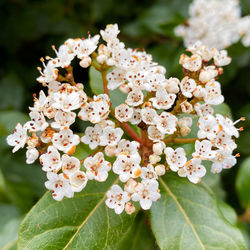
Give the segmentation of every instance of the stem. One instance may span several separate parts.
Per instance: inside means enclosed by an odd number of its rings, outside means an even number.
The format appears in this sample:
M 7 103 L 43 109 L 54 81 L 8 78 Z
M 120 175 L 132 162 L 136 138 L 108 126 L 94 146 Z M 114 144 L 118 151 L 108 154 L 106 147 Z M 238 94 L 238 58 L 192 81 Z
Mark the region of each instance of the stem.
M 170 142 L 175 143 L 192 143 L 196 141 L 196 140 L 200 140 L 197 138 L 168 138 L 163 141 L 166 143 L 172 143 Z
M 84 157 L 84 158 L 80 160 L 80 161 L 81 166 L 84 162 L 86 158 L 93 156 L 97 153 L 103 150 L 104 147 L 98 147 L 97 150 L 96 150 L 92 153 L 86 157 Z
M 104 93 L 106 94 L 110 97 L 109 91 L 107 87 L 108 82 L 107 81 L 106 77 L 107 75 L 107 71 L 101 71 L 102 78 L 103 84 Z

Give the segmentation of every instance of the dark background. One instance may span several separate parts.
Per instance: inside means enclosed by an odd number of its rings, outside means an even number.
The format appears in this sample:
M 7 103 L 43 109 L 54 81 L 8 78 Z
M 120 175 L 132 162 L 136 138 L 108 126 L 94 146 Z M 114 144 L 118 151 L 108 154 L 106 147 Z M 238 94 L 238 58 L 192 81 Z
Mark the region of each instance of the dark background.
M 41 196 L 45 190 L 44 185 L 45 175 L 40 169 L 39 164 L 25 165 L 25 150 L 12 154 L 10 149 L 5 142 L 5 138 L 14 127 L 18 121 L 24 122 L 27 118 L 28 106 L 32 105 L 32 93 L 39 93 L 41 86 L 34 80 L 40 75 L 36 68 L 41 65 L 39 58 L 46 55 L 55 56 L 51 48 L 52 43 L 57 47 L 67 39 L 86 36 L 88 31 L 94 34 L 105 28 L 106 24 L 113 23 L 118 23 L 121 31 L 119 38 L 124 41 L 127 47 L 145 48 L 148 53 L 152 53 L 154 60 L 167 67 L 167 77 L 174 76 L 182 78 L 181 68 L 178 63 L 180 54 L 184 52 L 183 42 L 180 38 L 175 37 L 173 30 L 175 26 L 185 21 L 188 16 L 188 5 L 192 2 L 188 0 L 142 1 L 129 0 L 123 1 L 113 0 L 70 0 L 66 1 L 52 0 L 35 1 L 29 0 L 0 0 L 0 21 L 1 25 L 0 38 L 0 122 L 0 206 L 1 214 L 15 218 L 17 225 L 22 217 Z M 239 214 L 243 212 L 243 208 L 239 204 L 235 189 L 235 180 L 240 164 L 250 153 L 250 48 L 243 47 L 240 42 L 231 46 L 228 51 L 233 60 L 229 66 L 225 67 L 224 74 L 220 79 L 226 103 L 230 106 L 234 120 L 244 116 L 248 119 L 244 124 L 245 130 L 237 141 L 239 146 L 236 152 L 240 152 L 241 156 L 237 165 L 232 169 L 222 172 L 222 186 L 226 192 L 224 197 L 227 202 L 234 207 Z M 250 15 L 250 0 L 240 0 L 243 15 Z M 82 77 L 86 82 L 88 77 L 85 73 Z

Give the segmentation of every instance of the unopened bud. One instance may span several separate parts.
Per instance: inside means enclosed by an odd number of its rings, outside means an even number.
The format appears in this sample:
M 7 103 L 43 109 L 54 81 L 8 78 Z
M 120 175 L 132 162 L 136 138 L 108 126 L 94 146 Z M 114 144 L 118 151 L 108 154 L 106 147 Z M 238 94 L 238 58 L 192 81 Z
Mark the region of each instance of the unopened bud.
M 86 57 L 82 59 L 79 64 L 82 68 L 86 68 L 89 67 L 92 61 L 90 57 Z
M 134 193 L 135 189 L 138 184 L 138 182 L 133 179 L 129 179 L 125 185 L 124 188 L 125 191 L 129 193 Z
M 149 160 L 151 164 L 154 164 L 160 161 L 161 159 L 161 157 L 159 155 L 153 154 L 149 156 Z
M 127 202 L 125 205 L 125 212 L 130 215 L 131 214 L 135 212 L 135 207 L 131 202 Z
M 162 142 L 158 142 L 154 144 L 153 145 L 153 150 L 154 154 L 159 155 L 161 155 L 164 148 L 165 148 L 165 144 Z
M 187 136 L 191 131 L 192 130 L 188 127 L 182 127 L 180 130 L 181 135 L 183 136 Z
M 185 101 L 183 102 L 182 102 L 180 106 L 183 113 L 191 113 L 193 111 L 193 107 L 192 104 L 188 103 L 190 102 Z
M 161 176 L 165 174 L 166 172 L 165 166 L 162 164 L 161 165 L 157 165 L 155 168 L 155 171 L 158 176 Z
M 109 145 L 105 147 L 105 154 L 109 157 L 115 156 L 117 152 L 117 147 L 115 146 L 109 146 Z
M 97 57 L 96 59 L 98 63 L 103 64 L 104 64 L 108 57 L 105 55 L 102 54 L 98 56 Z

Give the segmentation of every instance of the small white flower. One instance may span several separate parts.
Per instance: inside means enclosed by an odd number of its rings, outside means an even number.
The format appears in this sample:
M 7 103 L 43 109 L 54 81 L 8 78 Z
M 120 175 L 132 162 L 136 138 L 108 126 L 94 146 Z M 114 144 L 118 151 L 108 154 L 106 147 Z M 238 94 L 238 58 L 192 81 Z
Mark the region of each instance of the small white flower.
M 154 154 L 159 155 L 161 155 L 163 151 L 166 147 L 165 143 L 160 141 L 161 142 L 157 142 L 153 144 L 153 149 L 152 147 Z
M 215 78 L 218 74 L 218 72 L 215 66 L 209 66 L 202 68 L 202 69 L 199 75 L 199 80 L 203 83 L 205 83 Z
M 210 81 L 205 85 L 206 95 L 204 96 L 204 100 L 206 104 L 218 105 L 222 103 L 224 100 L 223 94 L 222 96 L 221 93 L 221 87 L 219 82 L 215 81 Z
M 192 118 L 190 117 L 184 117 L 179 119 L 178 120 L 178 125 L 180 128 L 185 127 L 191 127 L 193 122 Z
M 102 30 L 100 31 L 101 37 L 102 35 L 103 40 L 107 42 L 112 40 L 116 38 L 120 31 L 117 24 L 111 24 L 107 25 L 105 30 L 104 31 Z
M 222 67 L 220 66 L 225 66 L 231 63 L 231 59 L 228 55 L 226 50 L 220 50 L 222 51 L 215 50 L 214 53 L 214 57 L 213 55 L 214 60 L 214 64 L 217 66 Z
M 232 152 L 227 150 L 217 150 L 217 156 L 213 159 L 212 160 L 213 163 L 211 167 L 211 172 L 214 173 L 219 173 L 223 170 L 221 169 L 228 169 L 235 165 L 237 162 L 236 157 L 232 155 Z
M 47 153 L 41 155 L 40 158 L 40 162 L 43 167 L 42 168 L 43 171 L 47 172 L 52 171 L 56 173 L 61 169 L 62 163 L 60 154 L 57 149 L 53 146 L 49 146 L 47 150 Z
M 130 155 L 138 153 L 139 147 L 140 149 L 140 144 L 138 142 L 134 141 L 129 141 L 125 139 L 123 139 L 119 141 L 117 151 L 120 153 L 125 153 Z
M 158 179 L 158 177 L 153 166 L 153 165 L 150 164 L 146 167 L 142 167 L 141 169 L 141 173 L 140 177 L 144 180 L 154 180 Z
M 176 98 L 176 95 L 174 94 L 168 94 L 166 90 L 162 88 L 158 88 L 156 92 L 156 97 L 150 98 L 150 101 L 152 101 L 153 105 L 156 109 L 164 109 L 166 110 L 172 107 Z
M 74 193 L 69 182 L 69 180 L 64 177 L 63 174 L 57 174 L 52 172 L 48 172 L 47 175 L 48 181 L 45 182 L 45 185 L 48 190 L 51 190 L 52 194 L 52 196 L 55 200 L 60 201 L 62 200 L 64 196 L 70 198 L 72 198 L 74 194 Z
M 113 90 L 117 88 L 126 82 L 126 71 L 122 69 L 116 68 L 112 71 L 113 72 L 108 73 L 106 78 L 108 82 L 108 86 L 107 84 L 108 89 Z
M 47 123 L 43 114 L 39 112 L 35 111 L 31 111 L 29 114 L 31 121 L 28 122 L 23 126 L 27 129 L 32 132 L 43 131 L 47 128 L 49 124 Z
M 12 146 L 14 147 L 12 151 L 14 153 L 19 150 L 19 149 L 24 147 L 25 144 L 28 137 L 27 136 L 27 129 L 26 129 L 19 123 L 18 123 L 15 128 L 15 129 L 12 134 L 11 134 L 7 137 L 7 141 L 8 145 Z
M 161 165 L 157 165 L 155 168 L 155 171 L 158 176 L 161 176 L 165 174 L 166 173 L 166 169 L 164 165 L 163 164 L 159 164 Z
M 78 170 L 80 170 L 80 161 L 75 157 L 67 156 L 69 155 L 65 154 L 62 157 L 62 169 L 63 173 L 67 175 L 69 177 L 73 174 Z
M 132 88 L 132 89 L 135 88 L 143 88 L 144 84 L 146 80 L 146 72 L 144 71 L 140 71 L 136 72 L 132 71 L 129 71 L 128 73 L 127 71 L 126 78 L 128 82 L 128 86 Z
M 196 140 L 195 145 L 195 151 L 192 155 L 193 157 L 200 158 L 203 160 L 210 160 L 216 157 L 216 151 L 212 150 L 212 146 L 213 146 L 211 142 L 207 140 L 202 140 L 201 142 L 198 140 Z
M 57 67 L 61 67 L 63 68 L 68 67 L 73 59 L 74 59 L 75 55 L 70 51 L 69 47 L 65 45 L 61 45 L 57 51 L 54 46 L 52 47 L 56 54 L 57 58 L 52 60 L 57 62 L 56 63 Z
M 180 83 L 180 87 L 183 95 L 189 98 L 193 97 L 192 96 L 192 93 L 195 89 L 196 88 L 196 84 L 195 80 L 190 78 L 187 76 L 183 78 Z
M 175 172 L 179 170 L 179 168 L 183 167 L 187 160 L 185 150 L 182 148 L 178 148 L 174 150 L 173 148 L 169 147 L 168 147 L 164 150 L 164 154 L 165 152 L 167 162 L 171 170 Z
M 192 112 L 193 111 L 193 107 L 191 103 L 186 100 L 180 104 L 181 111 L 184 113 L 188 113 L 188 114 Z
M 162 112 L 160 115 L 155 118 L 155 123 L 159 131 L 164 134 L 173 134 L 176 130 L 176 126 L 178 122 L 178 120 L 175 116 L 168 112 Z
M 116 105 L 115 112 L 115 117 L 121 122 L 126 122 L 130 120 L 133 114 L 133 108 L 131 108 L 127 105 L 125 104 L 121 104 L 117 106 Z
M 219 130 L 219 127 L 217 122 L 214 116 L 210 115 L 206 115 L 208 116 L 201 116 L 198 121 L 199 130 L 197 135 L 199 139 L 207 138 L 210 140 L 214 139 L 216 136 Z
M 65 112 L 61 110 L 59 110 L 55 113 L 55 117 L 54 118 L 55 122 L 52 122 L 51 125 L 52 128 L 63 130 L 61 129 L 68 129 L 75 121 L 76 114 L 73 112 Z
M 119 177 L 122 182 L 126 182 L 128 179 L 132 178 L 136 178 L 140 176 L 141 172 L 141 168 L 139 164 L 140 164 L 141 158 L 138 153 L 136 154 L 131 155 L 123 153 L 119 154 L 116 160 L 113 165 L 113 172 L 119 175 Z
M 124 209 L 125 203 L 129 201 L 130 200 L 130 196 L 127 192 L 122 190 L 122 188 L 118 185 L 113 185 L 109 191 L 107 193 L 107 198 L 105 202 L 108 207 L 112 209 L 114 209 L 116 214 L 121 214 Z
M 85 172 L 78 170 L 74 172 L 70 177 L 70 181 L 71 187 L 73 192 L 80 192 L 84 189 L 86 185 L 88 180 L 86 175 Z
M 100 137 L 102 134 L 102 129 L 100 125 L 98 124 L 97 124 L 93 127 L 87 127 L 85 131 L 85 134 L 82 138 L 81 136 L 81 141 L 86 144 L 89 144 L 89 146 L 91 149 L 95 149 L 100 143 Z
M 237 146 L 233 140 L 232 140 L 231 136 L 227 134 L 223 131 L 220 131 L 217 135 L 214 142 L 215 146 L 219 148 L 220 149 L 224 150 L 233 151 Z
M 87 169 L 86 174 L 89 180 L 95 179 L 96 181 L 103 182 L 108 178 L 108 171 L 110 171 L 111 167 L 111 163 L 105 160 L 102 152 L 98 152 L 92 157 L 87 157 L 84 161 L 84 167 Z
M 43 72 L 42 73 L 41 68 L 38 68 L 39 72 L 40 72 L 41 76 L 37 78 L 37 81 L 41 83 L 48 83 L 57 79 L 58 75 L 58 69 L 54 68 L 56 67 L 55 63 L 52 62 L 52 60 L 47 63 L 47 65 L 44 64 L 43 59 L 42 61 L 44 68 Z
M 79 111 L 78 116 L 81 120 L 86 121 L 88 120 L 89 115 L 92 110 L 93 112 L 93 109 L 91 103 L 85 103 L 81 108 L 80 113 Z
M 123 134 L 123 130 L 120 128 L 115 128 L 109 126 L 105 128 L 104 129 L 102 135 L 100 137 L 100 145 L 104 146 L 108 145 L 112 146 L 117 145 L 121 138 Z
M 193 72 L 197 71 L 201 68 L 202 64 L 202 59 L 200 55 L 196 54 L 195 54 L 190 57 L 186 56 L 188 55 L 182 54 L 180 58 L 180 65 L 181 63 L 183 67 L 188 70 Z
M 39 151 L 35 148 L 28 148 L 28 150 L 26 152 L 26 162 L 27 164 L 31 164 L 35 162 L 35 161 L 39 156 Z
M 213 52 L 211 49 L 206 46 L 200 41 L 196 41 L 194 44 L 190 44 L 190 46 L 188 46 L 187 51 L 189 51 L 193 53 L 194 54 L 199 54 L 202 58 L 203 60 L 208 61 L 212 58 L 214 53 Z
M 165 81 L 166 83 L 166 79 L 164 75 L 163 74 L 155 73 L 151 73 L 147 74 L 147 80 L 144 84 L 144 89 L 149 92 L 154 91 L 156 91 L 161 85 L 163 88 Z
M 179 91 L 179 86 L 180 82 L 178 78 L 176 78 L 170 77 L 165 83 L 165 87 L 168 93 L 170 93 L 177 94 Z
M 72 148 L 79 144 L 80 140 L 79 136 L 73 134 L 72 130 L 68 129 L 63 130 L 59 131 L 59 133 L 55 133 L 52 140 L 54 146 L 59 150 L 63 151 L 64 153 L 68 153 Z
M 181 167 L 178 171 L 178 175 L 182 177 L 186 177 L 188 178 L 190 182 L 197 184 L 204 175 L 205 177 L 206 172 L 206 168 L 202 165 L 201 164 L 201 159 L 197 158 L 193 158 L 187 162 L 186 163 L 182 169 Z
M 49 101 L 47 96 L 45 95 L 44 91 L 41 90 L 39 93 L 39 97 L 38 100 L 35 96 L 34 101 L 34 107 L 30 107 L 30 110 L 35 111 L 41 112 L 43 111 L 45 106 L 47 105 L 48 101 Z
M 193 96 L 199 98 L 204 98 L 205 94 L 206 96 L 206 92 L 205 88 L 204 88 L 200 85 L 198 86 L 197 86 L 193 92 Z
M 125 102 L 129 105 L 134 106 L 138 106 L 143 103 L 144 96 L 142 91 L 140 89 L 136 88 L 134 88 L 127 96 L 127 98 Z
M 151 126 L 153 125 L 149 126 L 147 132 L 148 130 L 148 135 L 149 139 L 150 139 L 155 142 L 157 142 L 163 139 L 164 138 L 164 134 L 155 126 Z
M 154 109 L 147 107 L 142 109 L 141 110 L 141 118 L 143 122 L 149 125 L 153 125 L 155 124 L 155 120 L 158 115 L 155 109 Z
M 161 196 L 158 189 L 159 185 L 157 181 L 156 180 L 152 180 L 148 181 L 149 180 L 143 180 L 140 185 L 137 185 L 134 192 L 131 197 L 133 201 L 139 201 L 142 208 L 142 209 L 146 210 L 151 208 L 150 207 L 152 206 L 152 201 L 154 201 L 154 202 L 160 199 Z
M 198 116 L 202 116 L 213 115 L 214 111 L 215 110 L 211 107 L 212 106 L 208 104 L 204 104 L 196 103 L 194 106 L 194 108 Z
M 141 118 L 141 110 L 138 108 L 134 108 L 133 110 L 133 114 L 130 120 L 130 123 L 136 125 L 140 123 L 142 119 Z

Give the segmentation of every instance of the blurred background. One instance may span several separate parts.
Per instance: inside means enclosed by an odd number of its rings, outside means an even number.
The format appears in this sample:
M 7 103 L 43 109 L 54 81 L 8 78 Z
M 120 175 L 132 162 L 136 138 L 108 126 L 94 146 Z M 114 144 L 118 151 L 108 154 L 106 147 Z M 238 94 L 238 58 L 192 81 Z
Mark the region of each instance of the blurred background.
M 181 67 L 178 62 L 180 54 L 184 52 L 183 41 L 174 35 L 174 27 L 184 22 L 188 17 L 188 7 L 191 0 L 168 0 L 156 1 L 146 0 L 142 1 L 136 0 L 119 1 L 115 0 L 70 0 L 66 1 L 54 0 L 0 0 L 0 21 L 1 25 L 0 40 L 0 49 L 1 53 L 0 68 L 0 215 L 0 249 L 15 249 L 18 226 L 23 217 L 45 192 L 44 184 L 45 175 L 38 164 L 26 165 L 25 160 L 25 150 L 21 150 L 14 155 L 6 142 L 6 137 L 14 128 L 17 122 L 23 123 L 27 120 L 28 108 L 33 102 L 32 93 L 39 93 L 41 86 L 35 81 L 39 74 L 36 67 L 41 65 L 39 58 L 48 55 L 54 57 L 51 45 L 60 46 L 67 38 L 84 37 L 88 31 L 93 35 L 110 23 L 118 23 L 121 31 L 119 37 L 127 46 L 146 50 L 153 55 L 154 60 L 165 66 L 167 70 L 167 76 L 182 77 Z M 219 179 L 220 190 L 218 190 L 218 197 L 229 203 L 240 216 L 249 206 L 249 202 L 246 198 L 240 199 L 236 189 L 237 179 L 245 178 L 244 183 L 250 182 L 245 172 L 239 173 L 241 164 L 250 177 L 250 153 L 250 48 L 244 48 L 240 42 L 231 46 L 228 51 L 233 60 L 231 64 L 225 68 L 224 74 L 220 79 L 226 103 L 230 106 L 233 118 L 237 119 L 245 115 L 244 131 L 238 140 L 238 151 L 241 155 L 237 165 L 232 169 L 224 171 Z M 250 15 L 250 0 L 240 0 L 243 15 Z M 239 223 L 246 238 L 250 226 L 245 223 Z M 243 191 L 250 194 L 249 185 Z M 88 76 L 82 76 L 87 81 Z

